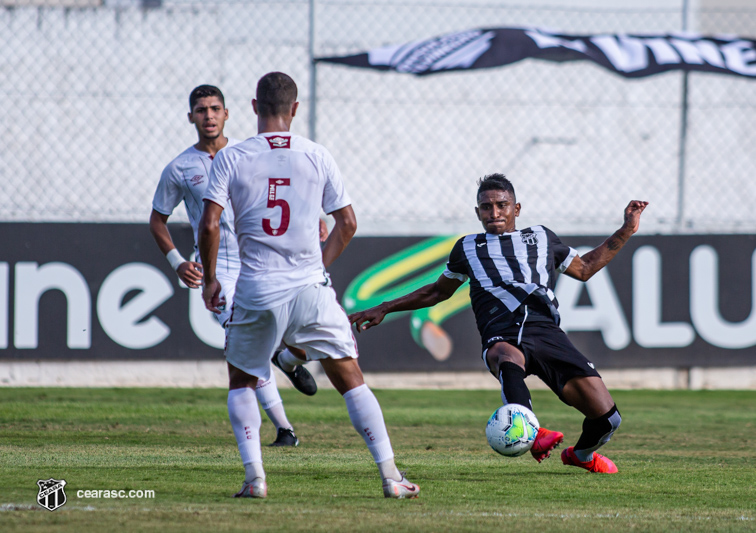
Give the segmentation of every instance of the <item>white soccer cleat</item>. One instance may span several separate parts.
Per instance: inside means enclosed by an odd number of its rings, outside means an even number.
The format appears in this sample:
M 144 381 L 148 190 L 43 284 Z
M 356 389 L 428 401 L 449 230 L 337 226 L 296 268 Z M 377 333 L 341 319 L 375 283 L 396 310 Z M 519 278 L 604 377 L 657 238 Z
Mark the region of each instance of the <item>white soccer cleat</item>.
M 248 483 L 245 481 L 240 491 L 233 496 L 236 498 L 267 498 L 267 484 L 265 480 L 259 477 Z
M 406 477 L 402 473 L 402 480 L 398 481 L 390 479 L 385 479 L 383 482 L 383 490 L 385 498 L 408 499 L 416 498 L 419 494 L 421 488 L 417 485 L 408 481 Z

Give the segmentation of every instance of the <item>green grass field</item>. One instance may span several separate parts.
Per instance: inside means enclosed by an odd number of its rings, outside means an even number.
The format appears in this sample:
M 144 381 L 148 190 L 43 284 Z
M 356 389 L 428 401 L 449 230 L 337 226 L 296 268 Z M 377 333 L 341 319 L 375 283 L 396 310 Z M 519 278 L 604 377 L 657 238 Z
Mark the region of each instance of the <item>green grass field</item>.
M 756 531 L 756 392 L 620 391 L 613 393 L 623 416 L 622 428 L 602 451 L 620 467 L 619 475 L 601 476 L 562 465 L 558 454 L 538 465 L 529 455 L 511 460 L 497 455 L 487 446 L 484 431 L 487 418 L 501 402 L 496 391 L 377 391 L 400 466 L 422 489 L 418 500 L 384 500 L 377 471 L 361 437 L 351 427 L 343 401 L 334 390 L 322 390 L 311 399 L 291 390 L 282 391 L 288 414 L 302 443 L 295 449 L 262 449 L 270 488 L 267 500 L 231 499 L 244 477 L 226 411 L 226 390 L 128 389 L 0 389 L 0 531 L 231 531 L 489 531 L 513 529 L 531 531 Z M 535 391 L 532 399 L 542 425 L 565 432 L 567 443 L 575 443 L 583 418 L 546 391 Z M 36 505 L 37 479 L 66 479 L 67 504 L 52 513 Z M 155 499 L 82 499 L 75 492 L 95 489 L 155 490 Z M 275 439 L 272 424 L 263 416 L 263 444 Z

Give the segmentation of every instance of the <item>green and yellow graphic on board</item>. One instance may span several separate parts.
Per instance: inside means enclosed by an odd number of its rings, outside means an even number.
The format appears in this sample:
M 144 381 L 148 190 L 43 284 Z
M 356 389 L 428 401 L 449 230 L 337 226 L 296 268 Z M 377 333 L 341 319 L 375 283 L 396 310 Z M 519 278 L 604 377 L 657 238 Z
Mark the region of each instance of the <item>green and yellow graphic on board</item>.
M 428 239 L 394 254 L 373 265 L 358 275 L 348 286 L 343 297 L 343 303 L 347 313 L 354 313 L 407 294 L 437 280 L 444 270 L 448 256 L 454 244 L 461 236 L 436 237 Z M 410 330 L 413 338 L 417 344 L 429 351 L 436 360 L 441 361 L 448 359 L 453 349 L 453 344 L 448 334 L 441 328 L 441 324 L 470 305 L 468 293 L 464 285 L 449 299 L 430 308 L 410 312 Z M 398 318 L 408 313 L 395 313 L 387 316 L 383 322 Z

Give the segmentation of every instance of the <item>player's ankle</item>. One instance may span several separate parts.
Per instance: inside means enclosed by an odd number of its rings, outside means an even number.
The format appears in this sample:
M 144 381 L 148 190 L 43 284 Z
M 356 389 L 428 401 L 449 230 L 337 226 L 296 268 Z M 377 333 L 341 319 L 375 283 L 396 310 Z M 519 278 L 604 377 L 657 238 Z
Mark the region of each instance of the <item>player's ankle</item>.
M 279 353 L 277 358 L 280 368 L 286 372 L 293 372 L 296 366 L 300 365 L 304 362 L 292 354 L 288 349 L 285 349 Z
M 573 453 L 578 460 L 585 463 L 592 461 L 594 456 L 594 452 L 589 450 L 581 450 L 573 449 Z
M 403 477 L 396 466 L 393 458 L 388 460 L 377 463 L 376 464 L 379 470 L 382 480 L 391 479 L 395 481 L 401 481 Z
M 265 480 L 265 473 L 261 462 L 254 462 L 250 463 L 244 464 L 245 472 L 245 482 L 251 483 L 255 478 L 260 478 Z

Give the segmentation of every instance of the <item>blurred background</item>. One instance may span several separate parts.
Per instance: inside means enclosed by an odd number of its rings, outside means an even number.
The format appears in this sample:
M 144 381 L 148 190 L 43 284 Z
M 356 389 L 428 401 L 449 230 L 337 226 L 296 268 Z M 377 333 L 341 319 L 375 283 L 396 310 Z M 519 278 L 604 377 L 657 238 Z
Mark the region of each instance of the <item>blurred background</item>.
M 513 182 L 523 209 L 520 227 L 540 222 L 586 246 L 617 229 L 628 199 L 649 200 L 640 233 L 661 238 L 687 237 L 682 249 L 671 240 L 641 241 L 658 251 L 628 256 L 614 271 L 620 321 L 572 323 L 576 331 L 589 331 L 604 350 L 629 350 L 622 359 L 600 361 L 610 367 L 644 366 L 674 368 L 673 384 L 690 385 L 694 365 L 754 367 L 751 325 L 756 325 L 756 284 L 750 260 L 755 247 L 756 80 L 733 76 L 678 71 L 630 81 L 588 62 L 554 63 L 529 59 L 506 67 L 418 77 L 317 62 L 315 58 L 351 54 L 468 29 L 500 27 L 540 27 L 571 34 L 692 32 L 756 38 L 756 6 L 748 0 L 567 1 L 531 2 L 468 0 L 362 1 L 0 0 L 0 94 L 5 105 L 0 131 L 0 383 L 42 382 L 46 360 L 220 360 L 218 332 L 206 333 L 191 316 L 189 291 L 182 290 L 146 232 L 152 197 L 162 169 L 197 138 L 186 118 L 189 92 L 198 84 L 214 84 L 223 90 L 230 113 L 225 135 L 243 139 L 257 133 L 250 102 L 258 78 L 273 70 L 288 72 L 298 83 L 301 107 L 292 129 L 323 144 L 336 156 L 359 220 L 358 238 L 351 259 L 335 268 L 340 292 L 365 268 L 429 237 L 479 232 L 473 211 L 477 177 L 503 171 Z M 102 286 L 113 287 L 115 271 L 129 264 L 145 265 L 141 284 L 120 286 L 116 310 L 125 308 L 135 293 L 165 290 L 131 325 L 155 337 L 134 348 L 106 315 Z M 376 371 L 461 370 L 481 367 L 472 341 L 465 340 L 466 354 L 441 361 L 431 358 L 406 335 L 398 340 L 420 353 L 415 366 L 373 364 Z M 695 311 L 694 266 L 716 280 L 718 271 L 697 247 L 718 247 L 727 234 L 726 248 L 717 249 L 724 280 L 709 315 Z M 680 327 L 662 342 L 638 332 L 642 319 L 638 299 L 653 292 L 655 275 L 663 286 L 646 306 L 664 320 Z M 172 230 L 186 256 L 191 249 L 191 235 L 184 225 Z M 581 300 L 573 290 L 575 307 L 595 306 L 602 293 L 589 291 Z M 23 378 L 18 362 L 35 361 L 37 378 Z M 385 237 L 403 237 L 400 248 L 375 247 Z M 469 316 L 452 327 L 476 336 Z M 704 324 L 712 316 L 725 325 L 711 334 Z M 187 222 L 183 207 L 170 220 Z
M 334 152 L 353 198 L 362 235 L 430 235 L 477 231 L 477 221 L 471 219 L 476 178 L 494 171 L 505 172 L 515 183 L 526 223 L 532 219 L 571 234 L 604 234 L 621 221 L 621 211 L 629 198 L 647 198 L 652 206 L 645 216 L 643 230 L 652 233 L 751 233 L 756 229 L 756 180 L 751 179 L 756 165 L 756 82 L 733 76 L 675 72 L 634 80 L 624 79 L 588 62 L 556 63 L 528 60 L 502 68 L 448 73 L 423 78 L 313 62 L 313 58 L 354 53 L 472 28 L 537 26 L 580 35 L 595 33 L 663 33 L 683 30 L 754 37 L 756 8 L 751 1 L 630 1 L 521 3 L 454 0 L 381 1 L 254 1 L 1 0 L 0 92 L 6 105 L 2 130 L 0 221 L 145 222 L 156 183 L 163 166 L 195 140 L 194 130 L 186 125 L 187 95 L 196 84 L 217 84 L 225 93 L 230 114 L 226 132 L 241 139 L 257 133 L 250 103 L 258 77 L 274 69 L 288 72 L 298 83 L 302 103 L 294 131 L 314 138 Z

